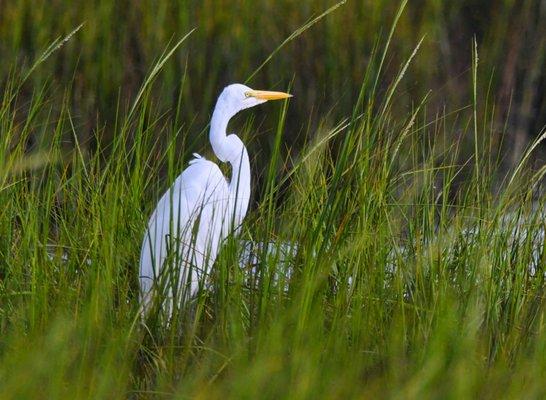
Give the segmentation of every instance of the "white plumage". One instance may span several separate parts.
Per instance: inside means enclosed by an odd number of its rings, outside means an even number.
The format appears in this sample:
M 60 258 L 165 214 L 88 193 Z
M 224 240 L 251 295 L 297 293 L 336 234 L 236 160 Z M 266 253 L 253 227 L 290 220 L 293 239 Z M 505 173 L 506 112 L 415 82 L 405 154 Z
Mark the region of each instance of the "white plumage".
M 214 152 L 220 161 L 229 163 L 233 172 L 229 183 L 216 164 L 196 154 L 187 167 L 161 198 L 150 218 L 143 240 L 140 261 L 140 278 L 142 298 L 145 307 L 148 307 L 156 294 L 161 294 L 157 298 L 168 301 L 162 305 L 171 313 L 172 302 L 186 299 L 196 292 L 200 284 L 204 284 L 224 239 L 239 227 L 247 212 L 251 189 L 249 160 L 247 151 L 242 141 L 235 135 L 225 135 L 229 120 L 239 111 L 263 103 L 268 100 L 288 98 L 289 94 L 278 92 L 255 91 L 244 85 L 234 84 L 225 88 L 219 97 L 211 119 L 210 140 Z

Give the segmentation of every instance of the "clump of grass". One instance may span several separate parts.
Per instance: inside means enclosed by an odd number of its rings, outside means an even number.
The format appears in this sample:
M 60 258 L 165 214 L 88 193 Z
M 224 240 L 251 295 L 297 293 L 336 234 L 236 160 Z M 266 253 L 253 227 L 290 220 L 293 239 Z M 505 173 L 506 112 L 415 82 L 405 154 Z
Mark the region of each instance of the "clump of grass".
M 382 44 L 377 47 L 363 76 L 359 96 L 344 118 L 323 118 L 300 151 L 285 158 L 282 150 L 288 106 L 269 107 L 277 122 L 267 169 L 240 238 L 230 238 L 220 253 L 207 290 L 202 290 L 191 304 L 184 304 L 169 325 L 153 317 L 143 321 L 139 317 L 138 260 L 145 221 L 158 196 L 184 167 L 190 145 L 179 146 L 190 130 L 177 113 L 166 114 L 155 104 L 151 84 L 179 42 L 163 54 L 129 107 L 121 103 L 116 112 L 114 141 L 102 142 L 103 125 L 93 128 L 97 147 L 91 152 L 82 146 L 69 102 L 49 103 L 50 87 L 43 86 L 24 107 L 18 101 L 18 73 L 6 82 L 0 113 L 2 132 L 0 210 L 0 398 L 205 398 L 520 397 L 543 397 L 546 335 L 544 331 L 544 200 L 536 188 L 543 170 L 533 174 L 527 165 L 528 152 L 506 180 L 498 179 L 498 156 L 493 133 L 479 116 L 494 113 L 491 103 L 479 101 L 477 79 L 469 83 L 476 93 L 469 109 L 437 112 L 431 110 L 424 95 L 403 116 L 394 111 L 393 103 L 417 50 L 404 62 L 384 93 L 378 90 L 397 23 Z M 281 259 L 258 252 L 253 270 L 239 268 L 239 258 L 244 246 L 239 239 L 267 242 L 292 249 Z M 21 167 L 32 146 L 24 139 L 37 130 L 44 133 L 46 153 L 33 154 L 40 162 Z M 472 156 L 462 162 L 461 136 L 471 136 L 475 144 Z M 246 137 L 257 128 L 254 120 L 248 119 L 241 134 Z M 74 145 L 67 150 L 67 137 Z

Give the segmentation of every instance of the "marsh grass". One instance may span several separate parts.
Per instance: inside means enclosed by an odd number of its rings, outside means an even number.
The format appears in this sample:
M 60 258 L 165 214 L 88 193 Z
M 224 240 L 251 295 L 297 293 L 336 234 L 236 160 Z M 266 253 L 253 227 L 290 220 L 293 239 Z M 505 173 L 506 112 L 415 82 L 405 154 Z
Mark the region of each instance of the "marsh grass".
M 393 111 L 393 103 L 413 59 L 419 57 L 419 43 L 384 92 L 377 92 L 403 3 L 389 34 L 373 51 L 356 101 L 343 119 L 321 118 L 300 151 L 287 154 L 283 149 L 288 103 L 259 111 L 276 115 L 267 167 L 254 192 L 256 200 L 239 237 L 228 239 L 218 258 L 208 286 L 176 312 L 167 324 L 158 309 L 142 321 L 139 314 L 138 261 L 146 219 L 160 195 L 185 166 L 193 146 L 186 142 L 188 123 L 176 112 L 165 114 L 154 102 L 151 86 L 161 83 L 161 68 L 185 39 L 169 46 L 151 69 L 131 104 L 117 104 L 113 140 L 101 141 L 102 123 L 95 127 L 96 148 L 92 151 L 81 144 L 70 103 L 53 104 L 48 85 L 36 87 L 30 102 L 19 102 L 22 78 L 15 68 L 5 84 L 0 110 L 1 143 L 0 230 L 0 399 L 40 398 L 468 398 L 541 398 L 545 395 L 546 335 L 544 328 L 544 201 L 539 184 L 544 170 L 532 171 L 527 162 L 534 143 L 515 169 L 505 176 L 499 172 L 499 146 L 489 124 L 494 111 L 493 101 L 477 91 L 478 48 L 473 48 L 473 96 L 468 107 L 454 111 L 429 109 L 426 96 L 415 101 L 405 116 Z M 255 268 L 239 268 L 239 254 L 243 250 L 240 239 L 293 245 L 294 250 L 283 261 L 258 253 Z M 249 139 L 260 124 L 248 114 L 239 134 Z M 45 141 L 29 154 L 26 138 L 38 130 Z M 473 137 L 474 150 L 467 159 L 458 139 L 461 135 Z M 56 55 L 47 49 L 40 63 Z

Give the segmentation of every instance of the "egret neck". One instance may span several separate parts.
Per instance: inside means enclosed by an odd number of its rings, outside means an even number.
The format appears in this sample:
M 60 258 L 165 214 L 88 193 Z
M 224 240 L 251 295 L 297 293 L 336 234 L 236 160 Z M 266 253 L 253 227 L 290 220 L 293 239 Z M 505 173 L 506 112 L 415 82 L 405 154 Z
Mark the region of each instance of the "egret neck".
M 210 128 L 210 140 L 214 153 L 222 162 L 226 162 L 230 164 L 232 171 L 229 187 L 230 198 L 226 217 L 233 224 L 226 224 L 228 228 L 237 230 L 247 212 L 250 196 L 251 187 L 250 166 L 248 153 L 243 143 L 236 134 L 226 135 L 227 126 L 229 121 L 239 110 L 233 108 L 220 97 L 212 116 Z

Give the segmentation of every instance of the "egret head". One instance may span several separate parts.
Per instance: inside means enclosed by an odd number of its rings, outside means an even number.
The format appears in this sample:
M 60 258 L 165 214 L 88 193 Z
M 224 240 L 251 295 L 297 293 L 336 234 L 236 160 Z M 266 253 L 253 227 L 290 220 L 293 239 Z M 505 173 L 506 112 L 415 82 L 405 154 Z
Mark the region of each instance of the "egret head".
M 290 94 L 281 92 L 254 90 L 247 86 L 242 84 L 231 84 L 224 89 L 218 100 L 218 104 L 223 103 L 227 109 L 228 113 L 232 116 L 240 111 L 263 103 L 269 100 L 277 100 L 292 97 Z
M 243 84 L 231 84 L 225 88 L 220 95 L 216 104 L 211 121 L 210 138 L 211 144 L 216 155 L 222 162 L 237 162 L 241 157 L 242 152 L 241 150 L 244 146 L 243 142 L 235 135 L 230 135 L 226 136 L 226 130 L 229 120 L 240 111 L 263 103 L 269 100 L 287 99 L 293 95 L 282 92 L 278 92 L 254 90 Z

